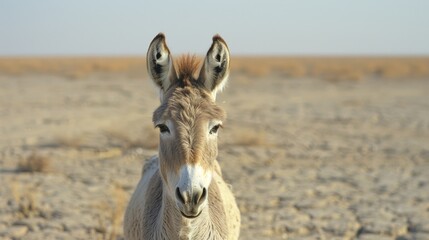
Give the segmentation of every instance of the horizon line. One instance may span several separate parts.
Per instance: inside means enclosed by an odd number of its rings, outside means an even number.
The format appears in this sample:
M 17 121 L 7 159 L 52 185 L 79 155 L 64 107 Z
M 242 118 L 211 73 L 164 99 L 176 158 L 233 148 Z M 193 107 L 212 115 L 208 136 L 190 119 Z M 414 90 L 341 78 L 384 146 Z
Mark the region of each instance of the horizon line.
M 235 54 L 231 55 L 231 58 L 297 58 L 429 58 L 429 53 L 425 53 L 423 54 Z M 22 54 L 17 54 L 15 55 L 0 55 L 0 59 L 15 58 L 146 58 L 146 54 L 30 54 L 26 55 Z M 182 54 L 173 54 L 172 57 L 182 56 L 190 53 L 184 53 Z M 204 57 L 204 55 L 200 54 L 189 54 L 198 57 Z

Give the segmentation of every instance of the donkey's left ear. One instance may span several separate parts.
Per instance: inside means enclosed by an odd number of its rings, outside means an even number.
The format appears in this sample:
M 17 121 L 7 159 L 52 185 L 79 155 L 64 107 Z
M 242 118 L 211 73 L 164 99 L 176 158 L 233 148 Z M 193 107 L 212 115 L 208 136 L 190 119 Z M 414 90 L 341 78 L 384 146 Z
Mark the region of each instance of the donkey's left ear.
M 229 73 L 230 64 L 230 56 L 228 47 L 226 43 L 218 34 L 213 37 L 213 42 L 205 58 L 204 63 L 200 72 L 199 81 L 201 81 L 206 88 L 210 91 L 215 100 L 217 92 L 223 89 L 227 81 Z

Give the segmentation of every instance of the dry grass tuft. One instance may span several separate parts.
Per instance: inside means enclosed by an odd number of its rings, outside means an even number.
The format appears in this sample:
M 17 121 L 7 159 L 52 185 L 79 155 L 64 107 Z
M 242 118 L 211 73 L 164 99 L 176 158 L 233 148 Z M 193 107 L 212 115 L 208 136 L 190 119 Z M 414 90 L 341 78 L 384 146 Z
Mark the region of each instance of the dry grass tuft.
M 43 216 L 41 209 L 38 203 L 38 199 L 37 190 L 34 188 L 23 187 L 20 183 L 16 182 L 10 184 L 11 191 L 14 200 L 17 205 L 17 213 L 19 218 L 28 218 L 36 216 Z
M 32 153 L 32 154 L 25 158 L 19 161 L 17 165 L 17 171 L 20 172 L 32 172 L 30 173 L 37 172 L 49 172 L 51 169 L 51 159 L 45 156 L 36 153 Z
M 126 198 L 127 194 L 121 187 L 115 186 L 111 191 L 111 201 L 109 202 L 106 201 L 96 205 L 100 212 L 98 219 L 98 225 L 95 230 L 99 235 L 96 239 L 105 240 L 112 240 L 117 239 L 118 235 L 120 235 L 122 230 L 122 222 L 126 204 Z

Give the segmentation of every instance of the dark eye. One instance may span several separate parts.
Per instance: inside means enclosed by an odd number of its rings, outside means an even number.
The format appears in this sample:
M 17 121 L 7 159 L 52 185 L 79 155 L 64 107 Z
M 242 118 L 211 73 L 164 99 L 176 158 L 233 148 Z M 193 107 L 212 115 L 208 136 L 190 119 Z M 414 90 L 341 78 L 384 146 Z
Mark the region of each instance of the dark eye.
M 212 134 L 213 134 L 217 133 L 219 128 L 220 128 L 221 125 L 219 124 L 217 125 L 216 125 L 213 127 L 212 128 L 209 133 Z
M 158 127 L 160 131 L 162 133 L 170 133 L 170 131 L 168 127 L 164 124 L 160 124 L 156 125 L 157 129 Z

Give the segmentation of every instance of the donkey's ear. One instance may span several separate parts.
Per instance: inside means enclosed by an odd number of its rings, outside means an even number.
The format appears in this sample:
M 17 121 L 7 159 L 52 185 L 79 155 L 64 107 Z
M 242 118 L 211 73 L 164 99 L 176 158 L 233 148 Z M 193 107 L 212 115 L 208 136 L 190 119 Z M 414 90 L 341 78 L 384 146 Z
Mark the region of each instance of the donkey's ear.
M 165 40 L 165 36 L 163 33 L 159 33 L 151 42 L 147 53 L 147 66 L 148 72 L 150 76 L 155 83 L 161 90 L 161 95 L 165 92 L 171 84 L 176 78 L 176 74 L 174 69 L 174 65 L 170 53 Z
M 199 79 L 210 92 L 211 92 L 214 99 L 216 98 L 216 93 L 224 88 L 229 74 L 229 64 L 230 60 L 229 51 L 228 47 L 226 43 L 218 34 L 213 37 L 213 43 L 208 51 L 204 61 L 200 74 Z

